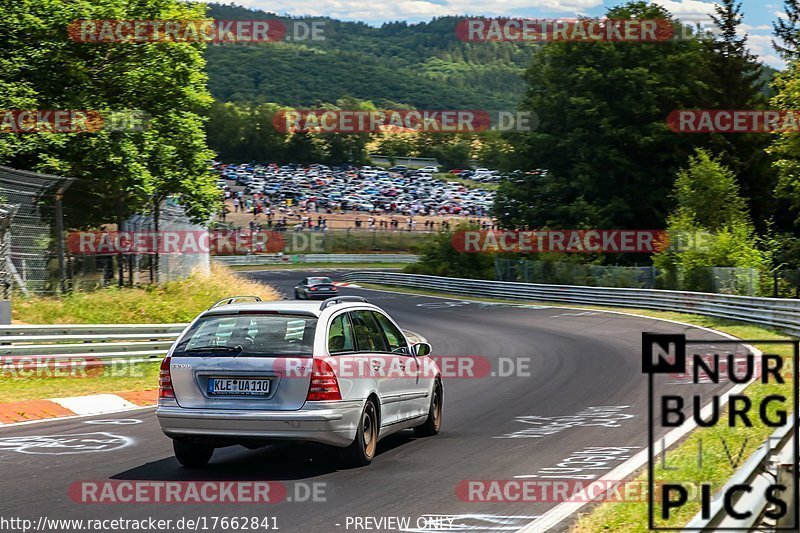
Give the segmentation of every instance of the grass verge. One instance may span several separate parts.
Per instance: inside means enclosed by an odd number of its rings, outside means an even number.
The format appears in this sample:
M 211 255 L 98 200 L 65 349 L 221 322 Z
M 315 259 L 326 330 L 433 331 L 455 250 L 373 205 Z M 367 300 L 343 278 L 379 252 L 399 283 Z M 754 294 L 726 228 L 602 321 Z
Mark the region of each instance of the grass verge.
M 174 323 L 189 322 L 216 301 L 232 295 L 256 295 L 265 300 L 279 299 L 277 292 L 265 285 L 237 276 L 231 269 L 213 262 L 210 276 L 194 274 L 185 279 L 166 283 L 160 286 L 149 286 L 138 288 L 121 288 L 112 287 L 90 292 L 75 292 L 58 297 L 15 298 L 12 314 L 14 320 L 22 323 L 35 324 L 110 324 L 143 323 Z
M 19 298 L 14 301 L 13 316 L 16 321 L 33 324 L 132 323 L 174 323 L 189 322 L 216 301 L 232 295 L 256 295 L 265 300 L 279 300 L 278 293 L 266 285 L 243 278 L 225 266 L 213 264 L 210 276 L 195 274 L 183 280 L 170 282 L 158 287 L 128 288 L 111 288 L 90 292 L 76 292 L 60 297 L 35 297 L 27 299 Z M 158 387 L 159 362 L 143 362 L 134 364 L 59 371 L 50 369 L 10 371 L 0 367 L 0 403 L 73 396 L 154 389 Z
M 33 376 L 10 376 L 0 373 L 0 403 L 6 403 L 53 398 L 78 396 L 107 393 L 112 394 L 123 392 L 150 390 L 158 388 L 158 378 L 160 363 L 156 361 L 124 365 L 99 367 L 84 370 L 80 369 L 59 371 L 38 371 Z
M 699 487 L 703 483 L 711 485 L 712 493 L 716 493 L 733 475 L 735 470 L 731 462 L 741 465 L 757 450 L 776 429 L 763 423 L 759 416 L 751 416 L 753 427 L 717 427 L 697 429 L 682 441 L 667 451 L 667 471 L 659 460 L 654 473 L 657 483 L 683 482 Z M 596 504 L 577 518 L 571 529 L 572 533 L 594 533 L 600 531 L 622 531 L 635 533 L 648 531 L 648 506 L 646 492 L 641 501 L 627 502 L 607 502 Z M 536 304 L 558 307 L 570 307 L 631 313 L 659 319 L 673 320 L 710 328 L 745 339 L 772 340 L 790 340 L 789 336 L 778 331 L 754 325 L 699 315 L 641 309 L 531 301 Z M 769 394 L 785 395 L 790 406 L 793 392 L 790 378 L 785 384 L 754 382 L 744 392 L 756 407 Z M 370 284 L 359 284 L 366 288 L 399 291 L 416 294 L 441 296 L 487 302 L 519 304 L 523 301 L 463 296 L 433 291 L 390 287 Z M 677 512 L 673 512 L 669 523 L 655 523 L 661 527 L 680 527 L 689 522 L 700 509 L 700 501 L 690 501 Z M 786 362 L 794 356 L 790 345 L 755 345 L 765 353 L 781 355 Z M 768 417 L 774 420 L 779 406 L 772 404 L 768 410 Z M 636 475 L 635 480 L 647 484 L 647 471 Z M 702 467 L 698 468 L 697 459 L 701 440 L 703 457 Z M 660 517 L 660 505 L 653 510 Z M 727 408 L 721 416 L 726 416 Z

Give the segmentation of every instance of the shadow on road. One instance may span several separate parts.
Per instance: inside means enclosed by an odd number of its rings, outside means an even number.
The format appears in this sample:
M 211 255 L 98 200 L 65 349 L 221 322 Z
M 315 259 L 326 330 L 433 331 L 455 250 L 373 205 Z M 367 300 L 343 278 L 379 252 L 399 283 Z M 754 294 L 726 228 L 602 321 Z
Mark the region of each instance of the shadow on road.
M 269 446 L 252 451 L 240 446 L 217 449 L 209 465 L 194 469 L 183 467 L 172 457 L 162 459 L 113 475 L 110 479 L 121 480 L 188 481 L 257 481 L 268 480 L 283 481 L 308 479 L 335 472 L 342 469 L 339 463 L 336 449 L 319 446 L 292 443 Z M 399 433 L 388 437 L 379 443 L 376 460 L 380 462 L 380 455 L 389 453 L 415 439 L 413 433 L 409 431 Z

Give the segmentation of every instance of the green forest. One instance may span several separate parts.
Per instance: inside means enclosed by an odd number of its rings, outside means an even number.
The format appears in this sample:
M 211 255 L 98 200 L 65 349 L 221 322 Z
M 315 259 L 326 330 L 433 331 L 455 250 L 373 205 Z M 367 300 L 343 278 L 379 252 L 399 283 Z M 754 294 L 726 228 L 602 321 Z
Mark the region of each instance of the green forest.
M 209 46 L 206 54 L 211 94 L 219 101 L 260 104 L 270 102 L 288 106 L 308 106 L 349 97 L 371 101 L 378 107 L 389 108 L 396 106 L 426 109 L 515 109 L 525 91 L 523 76 L 537 45 L 513 43 L 466 43 L 457 38 L 455 30 L 458 17 L 445 17 L 417 24 L 398 22 L 372 27 L 362 23 L 328 19 L 294 18 L 281 20 L 309 22 L 316 20 L 324 22 L 325 41 L 313 41 Z M 210 4 L 209 16 L 218 20 L 271 19 L 276 15 L 231 5 Z

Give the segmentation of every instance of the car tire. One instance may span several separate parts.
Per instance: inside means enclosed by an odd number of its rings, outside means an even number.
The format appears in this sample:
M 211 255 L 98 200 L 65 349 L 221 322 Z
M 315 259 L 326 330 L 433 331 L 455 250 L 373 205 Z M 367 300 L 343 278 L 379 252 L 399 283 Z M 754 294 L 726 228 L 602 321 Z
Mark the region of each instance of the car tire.
M 441 382 L 437 379 L 434 385 L 434 390 L 430 406 L 427 420 L 422 424 L 413 428 L 416 436 L 421 437 L 430 437 L 439 434 L 441 427 L 441 423 L 443 407 L 443 398 Z
M 207 465 L 211 458 L 214 452 L 214 447 L 205 444 L 175 439 L 173 441 L 173 448 L 175 456 L 179 463 L 186 467 L 201 467 Z
M 368 400 L 362 412 L 354 441 L 346 448 L 340 450 L 340 458 L 343 466 L 349 468 L 355 468 L 369 465 L 372 461 L 376 453 L 378 436 L 379 424 L 376 406 L 372 400 Z

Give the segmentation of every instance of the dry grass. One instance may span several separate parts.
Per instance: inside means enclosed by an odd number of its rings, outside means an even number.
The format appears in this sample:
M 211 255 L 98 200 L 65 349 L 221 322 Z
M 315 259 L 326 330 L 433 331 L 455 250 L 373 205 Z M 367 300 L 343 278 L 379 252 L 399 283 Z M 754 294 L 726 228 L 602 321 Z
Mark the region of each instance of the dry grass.
M 227 267 L 214 263 L 208 276 L 196 273 L 185 279 L 164 284 L 160 286 L 147 286 L 139 288 L 108 288 L 90 292 L 76 292 L 60 297 L 35 297 L 27 299 L 19 298 L 14 300 L 13 315 L 15 321 L 32 324 L 85 324 L 170 323 L 189 322 L 216 301 L 232 295 L 254 295 L 266 300 L 280 299 L 278 293 L 270 287 L 238 276 Z

